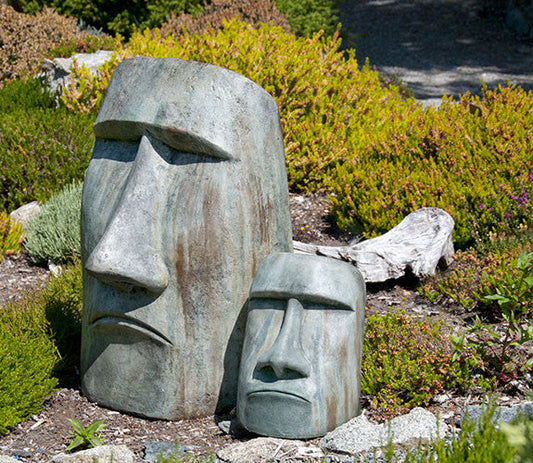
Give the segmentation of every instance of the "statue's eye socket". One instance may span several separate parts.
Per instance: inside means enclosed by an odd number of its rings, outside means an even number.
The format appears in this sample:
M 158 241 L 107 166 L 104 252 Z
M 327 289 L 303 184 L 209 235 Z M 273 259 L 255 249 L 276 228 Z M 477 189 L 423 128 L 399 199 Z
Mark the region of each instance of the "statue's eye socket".
M 264 297 L 251 297 L 249 305 L 249 309 L 273 309 L 286 310 L 288 299 L 274 297 L 270 298 Z M 328 304 L 307 300 L 304 298 L 298 298 L 302 304 L 303 308 L 307 310 L 340 311 L 341 312 L 353 312 L 352 308 L 339 304 Z

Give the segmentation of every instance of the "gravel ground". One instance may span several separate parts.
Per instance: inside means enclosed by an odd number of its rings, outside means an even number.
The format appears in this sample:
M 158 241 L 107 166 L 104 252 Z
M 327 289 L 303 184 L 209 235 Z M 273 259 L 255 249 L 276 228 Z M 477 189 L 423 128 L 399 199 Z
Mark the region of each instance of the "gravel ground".
M 340 4 L 340 21 L 347 32 L 344 43 L 347 48 L 356 48 L 356 55 L 361 64 L 366 59 L 381 72 L 397 76 L 412 89 L 416 98 L 426 105 L 438 103 L 443 94 L 456 95 L 468 92 L 480 94 L 483 79 L 489 88 L 509 82 L 518 84 L 528 90 L 533 89 L 533 40 L 522 39 L 506 30 L 504 23 L 503 8 L 494 8 L 504 2 L 493 0 L 346 0 Z

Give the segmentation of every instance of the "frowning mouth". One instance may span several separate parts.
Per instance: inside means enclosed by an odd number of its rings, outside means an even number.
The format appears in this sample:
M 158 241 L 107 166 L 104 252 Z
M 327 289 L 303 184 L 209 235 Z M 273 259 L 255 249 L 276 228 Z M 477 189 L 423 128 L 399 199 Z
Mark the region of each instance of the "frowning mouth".
M 159 343 L 168 346 L 172 346 L 173 344 L 168 337 L 167 337 L 162 333 L 151 326 L 140 321 L 123 315 L 117 316 L 116 314 L 110 315 L 101 315 L 97 317 L 90 323 L 89 328 L 93 329 L 102 326 L 116 325 L 115 326 L 133 330 L 140 334 L 150 338 Z
M 291 392 L 283 391 L 268 389 L 262 390 L 256 390 L 249 393 L 248 397 L 259 395 L 267 395 L 275 398 L 277 396 L 284 398 L 288 396 L 308 403 L 312 403 L 307 399 L 297 394 Z

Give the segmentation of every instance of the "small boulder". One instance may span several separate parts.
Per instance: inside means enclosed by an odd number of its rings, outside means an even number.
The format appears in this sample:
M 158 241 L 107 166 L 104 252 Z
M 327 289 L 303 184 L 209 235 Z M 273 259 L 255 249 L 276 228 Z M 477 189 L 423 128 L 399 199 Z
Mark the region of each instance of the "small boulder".
M 111 58 L 113 51 L 103 50 L 99 50 L 94 53 L 78 53 L 69 58 L 56 58 L 52 60 L 44 59 L 42 64 L 43 70 L 43 74 L 49 88 L 54 94 L 61 93 L 62 89 L 71 83 L 71 68 L 75 60 L 80 67 L 84 65 L 93 73 L 97 72 L 98 68 Z
M 357 417 L 324 436 L 320 442 L 320 447 L 326 451 L 354 455 L 365 452 L 369 452 L 386 446 L 390 438 L 395 446 L 404 447 L 416 447 L 420 442 L 426 443 L 435 438 L 445 436 L 447 427 L 443 422 L 438 424 L 437 419 L 431 412 L 421 408 L 415 408 L 409 414 L 398 417 L 384 424 L 371 424 L 364 414 Z
M 60 454 L 53 457 L 50 463 L 110 463 L 114 462 L 127 463 L 134 463 L 135 459 L 135 455 L 126 445 L 102 445 L 90 449 L 77 452 L 70 454 Z
M 324 457 L 324 454 L 321 449 L 313 445 L 297 440 L 289 440 L 273 438 L 264 438 L 262 437 L 243 442 L 232 444 L 218 451 L 217 455 L 219 459 L 225 462 L 232 463 L 245 462 L 250 463 L 270 461 L 283 461 L 287 460 L 294 461 L 302 460 L 307 461 Z
M 528 401 L 514 406 L 500 406 L 496 407 L 493 417 L 493 422 L 497 424 L 504 422 L 509 424 L 518 418 L 525 416 L 528 420 L 533 420 L 533 401 Z M 487 407 L 483 405 L 469 405 L 464 408 L 462 412 L 459 424 L 461 425 L 466 415 L 475 423 L 479 423 L 482 413 Z
M 22 206 L 10 213 L 10 218 L 20 223 L 25 231 L 27 231 L 27 227 L 29 223 L 34 217 L 40 213 L 41 208 L 37 200 L 29 203 Z

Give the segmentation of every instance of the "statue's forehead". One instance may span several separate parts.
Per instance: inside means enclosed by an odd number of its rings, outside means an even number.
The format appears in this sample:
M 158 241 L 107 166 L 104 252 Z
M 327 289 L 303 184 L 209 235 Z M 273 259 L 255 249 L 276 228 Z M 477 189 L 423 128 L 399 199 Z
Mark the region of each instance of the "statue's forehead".
M 135 141 L 147 132 L 178 150 L 200 154 L 206 154 L 222 159 L 243 159 L 247 153 L 253 153 L 264 148 L 272 134 L 280 135 L 277 105 L 270 95 L 252 81 L 231 71 L 207 64 L 177 59 L 163 59 L 136 57 L 122 62 L 115 70 L 94 127 L 96 137 L 100 139 Z
M 364 284 L 357 271 L 349 264 L 335 260 L 321 257 L 286 253 L 269 255 L 263 262 L 257 272 L 251 287 L 250 298 L 275 298 L 282 299 L 295 298 L 314 303 L 357 311 L 357 301 L 362 299 L 364 295 Z

